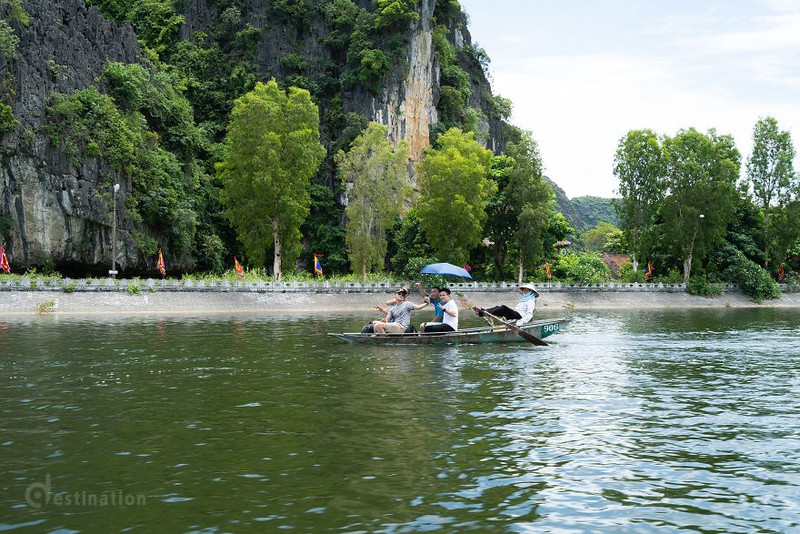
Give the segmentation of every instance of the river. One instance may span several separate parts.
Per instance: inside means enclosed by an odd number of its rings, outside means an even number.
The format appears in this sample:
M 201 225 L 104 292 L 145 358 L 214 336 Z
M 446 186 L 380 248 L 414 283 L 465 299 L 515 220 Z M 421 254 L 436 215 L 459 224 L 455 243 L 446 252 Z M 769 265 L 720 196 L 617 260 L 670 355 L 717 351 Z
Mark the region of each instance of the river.
M 800 526 L 800 309 L 706 309 L 678 311 L 579 312 L 548 348 L 526 344 L 392 348 L 348 345 L 325 333 L 358 329 L 369 317 L 257 314 L 160 317 L 11 318 L 0 322 L 0 531 L 63 532 L 477 532 L 614 532 L 618 531 L 787 532 Z

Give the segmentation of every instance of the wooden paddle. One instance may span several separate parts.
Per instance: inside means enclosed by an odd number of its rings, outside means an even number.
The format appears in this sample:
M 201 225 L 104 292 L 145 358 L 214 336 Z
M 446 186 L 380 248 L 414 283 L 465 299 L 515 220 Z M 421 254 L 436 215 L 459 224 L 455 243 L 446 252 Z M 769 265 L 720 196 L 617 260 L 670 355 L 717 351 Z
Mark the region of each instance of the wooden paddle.
M 543 340 L 538 338 L 529 332 L 512 324 L 504 319 L 494 315 L 483 309 L 481 309 L 482 313 L 500 322 L 508 328 L 532 343 L 541 346 L 549 346 L 549 344 Z
M 462 293 L 457 293 L 456 296 L 457 299 L 462 306 L 470 310 L 474 310 L 474 306 L 468 298 Z M 493 326 L 493 324 L 489 318 L 484 316 L 480 318 L 482 318 L 488 325 Z
M 549 346 L 549 344 L 543 340 L 538 338 L 525 330 L 518 327 L 501 318 L 490 313 L 484 309 L 480 308 L 483 314 L 490 317 L 495 320 L 496 320 L 528 341 L 539 346 Z M 467 298 L 463 295 L 460 294 L 456 296 L 460 302 L 466 307 L 473 309 L 475 308 Z

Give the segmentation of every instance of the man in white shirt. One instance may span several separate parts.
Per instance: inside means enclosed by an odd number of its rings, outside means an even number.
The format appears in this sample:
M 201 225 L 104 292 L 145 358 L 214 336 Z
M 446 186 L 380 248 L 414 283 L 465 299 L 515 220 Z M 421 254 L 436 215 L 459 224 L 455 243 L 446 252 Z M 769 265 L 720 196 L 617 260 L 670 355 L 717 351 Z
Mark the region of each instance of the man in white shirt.
M 458 307 L 455 301 L 451 300 L 450 289 L 446 287 L 442 287 L 439 291 L 440 301 L 444 303 L 441 307 L 443 314 L 443 319 L 442 323 L 429 324 L 425 326 L 423 331 L 427 333 L 432 332 L 438 332 L 440 333 L 456 331 L 458 327 Z

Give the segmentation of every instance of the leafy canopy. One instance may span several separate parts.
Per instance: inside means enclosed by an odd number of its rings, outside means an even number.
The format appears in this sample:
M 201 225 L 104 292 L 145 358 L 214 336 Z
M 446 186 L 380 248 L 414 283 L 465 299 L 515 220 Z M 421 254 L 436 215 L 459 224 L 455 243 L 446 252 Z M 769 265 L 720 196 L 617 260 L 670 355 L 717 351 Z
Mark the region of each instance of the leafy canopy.
M 518 253 L 518 282 L 522 282 L 525 266 L 532 270 L 535 264 L 543 258 L 545 236 L 551 211 L 550 205 L 554 198 L 554 193 L 543 177 L 543 166 L 537 143 L 529 132 L 525 132 L 517 143 L 509 143 L 507 153 L 513 158 L 515 163 L 510 173 L 507 191 L 507 195 L 512 214 L 517 220 L 513 241 Z
M 652 243 L 651 231 L 662 200 L 666 185 L 667 159 L 662 145 L 655 133 L 650 130 L 632 130 L 619 141 L 614 161 L 614 173 L 619 181 L 619 190 L 620 198 L 615 205 L 620 221 L 620 226 L 629 247 L 634 254 L 633 269 L 637 270 L 638 263 L 637 258 L 647 256 Z
M 257 83 L 255 89 L 236 100 L 228 128 L 225 159 L 217 165 L 218 175 L 223 184 L 223 202 L 227 205 L 229 218 L 252 261 L 263 264 L 272 239 L 274 277 L 280 281 L 283 261 L 290 264 L 300 254 L 300 226 L 308 215 L 310 201 L 309 192 L 310 180 L 318 168 L 325 154 L 325 148 L 320 144 L 318 107 L 312 102 L 308 90 L 292 87 L 287 94 L 279 88 L 274 79 L 266 84 Z
M 664 226 L 662 239 L 675 256 L 684 259 L 684 279 L 689 280 L 694 255 L 703 258 L 709 246 L 721 241 L 736 209 L 737 191 L 735 185 L 739 175 L 740 155 L 730 136 L 720 136 L 713 130 L 703 134 L 694 129 L 680 131 L 675 137 L 665 139 L 668 176 L 666 183 L 667 196 L 663 205 Z
M 775 221 L 781 222 L 781 213 L 798 195 L 798 180 L 793 167 L 795 152 L 790 132 L 779 130 L 777 120 L 771 117 L 758 120 L 753 130 L 754 146 L 746 165 L 748 179 L 756 202 L 763 212 L 764 265 L 769 266 L 773 240 L 772 233 L 781 233 L 782 226 L 775 227 Z M 785 247 L 778 247 L 777 260 L 782 259 L 786 251 Z
M 423 228 L 429 237 L 432 246 L 441 260 L 459 264 L 467 262 L 469 250 L 479 244 L 483 236 L 483 227 L 487 219 L 486 207 L 497 186 L 488 177 L 491 164 L 492 152 L 476 143 L 473 132 L 465 133 L 453 127 L 438 138 L 438 147 L 427 147 L 425 157 L 418 167 L 419 173 L 418 182 L 420 193 L 418 212 Z
M 383 270 L 387 249 L 386 231 L 400 214 L 404 202 L 410 192 L 405 165 L 407 158 L 407 147 L 405 143 L 395 147 L 387 139 L 388 127 L 372 122 L 361 135 L 356 138 L 349 152 L 340 151 L 336 156 L 339 175 L 343 183 L 350 186 L 347 205 L 346 242 L 352 273 L 361 275 L 363 281 L 371 269 Z

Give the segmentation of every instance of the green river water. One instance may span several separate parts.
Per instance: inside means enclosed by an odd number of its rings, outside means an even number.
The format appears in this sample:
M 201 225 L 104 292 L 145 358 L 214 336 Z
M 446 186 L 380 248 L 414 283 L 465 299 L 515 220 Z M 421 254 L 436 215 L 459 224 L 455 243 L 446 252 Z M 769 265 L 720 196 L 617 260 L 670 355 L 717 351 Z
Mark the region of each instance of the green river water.
M 656 532 L 784 532 L 800 530 L 800 309 L 721 309 L 651 312 L 574 313 L 573 321 L 544 348 L 527 344 L 389 348 L 345 344 L 325 333 L 356 330 L 371 317 L 258 314 L 124 318 L 43 316 L 0 320 L 0 532 Z

